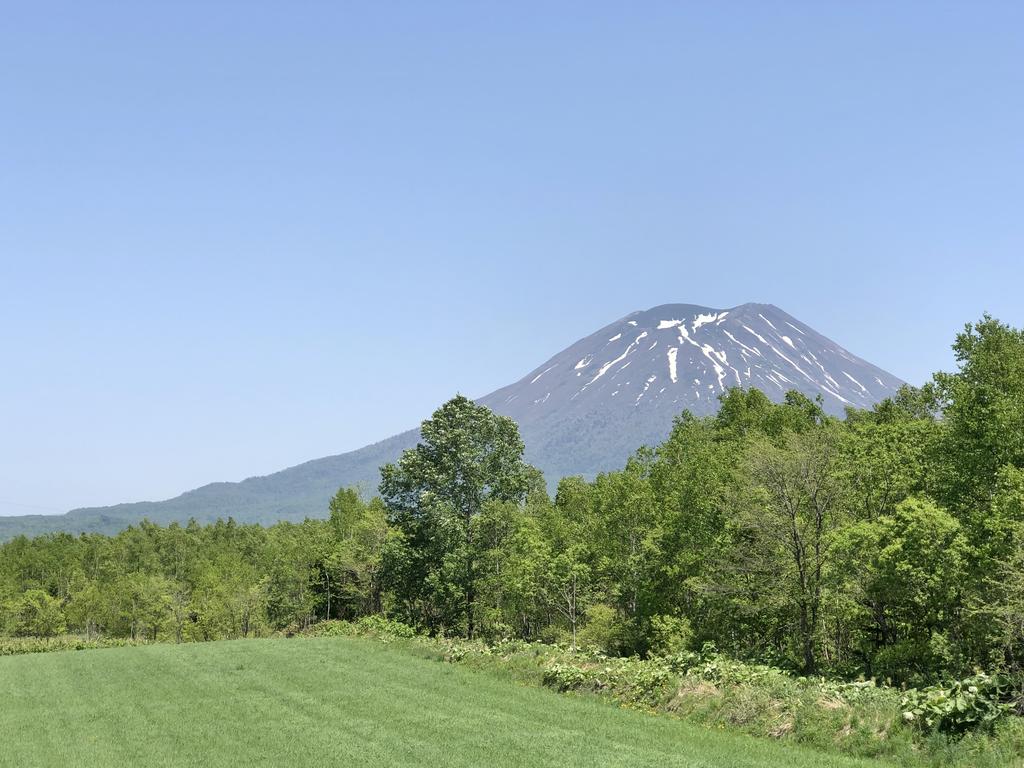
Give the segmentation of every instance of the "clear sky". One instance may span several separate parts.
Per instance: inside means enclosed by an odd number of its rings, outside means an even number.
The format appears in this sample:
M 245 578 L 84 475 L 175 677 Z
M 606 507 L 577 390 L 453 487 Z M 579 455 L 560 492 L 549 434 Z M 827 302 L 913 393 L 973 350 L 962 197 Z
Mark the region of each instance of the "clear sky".
M 60 512 L 75 506 L 164 498 L 213 480 L 235 480 L 351 449 L 411 427 L 457 390 L 476 397 L 517 379 L 562 347 L 631 311 L 673 301 L 727 308 L 748 301 L 774 303 L 868 360 L 915 384 L 952 363 L 949 345 L 958 328 L 987 311 L 1019 327 L 1024 321 L 1024 8 L 1021 2 L 445 3 L 178 2 L 9 3 L 0 26 L 0 514 Z

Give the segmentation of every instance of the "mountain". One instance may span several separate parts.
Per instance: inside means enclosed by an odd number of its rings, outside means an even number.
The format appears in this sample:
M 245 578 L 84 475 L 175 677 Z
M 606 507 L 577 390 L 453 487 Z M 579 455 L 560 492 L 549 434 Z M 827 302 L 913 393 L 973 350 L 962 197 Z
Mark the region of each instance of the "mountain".
M 813 397 L 821 396 L 826 410 L 840 416 L 846 407 L 866 408 L 895 393 L 904 382 L 852 354 L 772 304 L 747 304 L 724 310 L 685 304 L 668 304 L 629 314 L 553 356 L 518 381 L 477 400 L 497 412 L 514 418 L 520 425 L 529 461 L 542 469 L 550 482 L 569 474 L 591 475 L 620 467 L 637 447 L 659 443 L 666 437 L 674 417 L 685 408 L 700 416 L 716 412 L 719 395 L 731 387 L 758 388 L 777 401 L 791 388 Z M 376 488 L 379 467 L 418 442 L 418 430 L 411 430 L 355 451 L 314 460 L 267 476 L 207 485 L 166 501 L 129 503 L 100 508 L 77 509 L 60 516 L 0 517 L 0 539 L 55 530 L 113 532 L 144 518 L 161 523 L 195 518 L 201 522 L 231 516 L 240 521 L 266 523 L 325 515 L 328 498 L 342 485 L 358 485 L 370 493 Z
M 549 359 L 516 383 L 481 398 L 479 402 L 518 421 L 526 442 L 528 457 L 550 478 L 573 474 L 589 475 L 620 467 L 639 445 L 660 443 L 667 435 L 675 415 L 686 409 L 699 416 L 717 412 L 719 395 L 731 387 L 758 388 L 777 401 L 789 390 L 796 389 L 813 398 L 821 395 L 826 411 L 841 416 L 846 407 L 866 408 L 895 393 L 904 382 L 857 357 L 773 305 L 748 304 L 725 310 L 685 304 L 668 304 L 633 313 L 597 331 Z

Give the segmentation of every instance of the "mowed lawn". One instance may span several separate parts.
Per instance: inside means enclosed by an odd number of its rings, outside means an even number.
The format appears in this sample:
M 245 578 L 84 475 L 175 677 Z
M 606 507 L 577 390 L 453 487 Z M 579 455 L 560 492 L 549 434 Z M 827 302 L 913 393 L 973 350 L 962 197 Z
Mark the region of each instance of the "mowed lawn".
M 256 640 L 63 652 L 0 658 L 0 766 L 330 766 L 641 766 L 774 766 L 818 768 L 879 765 L 732 734 L 710 731 L 672 719 L 617 709 L 605 703 L 517 685 L 489 674 L 418 657 L 404 649 L 359 639 L 327 638 L 294 640 Z

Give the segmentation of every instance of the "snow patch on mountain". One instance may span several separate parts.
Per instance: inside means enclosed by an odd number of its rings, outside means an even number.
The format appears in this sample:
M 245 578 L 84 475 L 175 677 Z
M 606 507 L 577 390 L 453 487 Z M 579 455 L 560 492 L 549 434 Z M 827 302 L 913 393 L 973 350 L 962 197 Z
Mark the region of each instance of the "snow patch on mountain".
M 840 415 L 846 406 L 867 407 L 896 392 L 902 381 L 856 357 L 773 305 L 746 304 L 722 310 L 692 305 L 667 305 L 633 313 L 580 341 L 544 364 L 516 387 L 545 389 L 507 403 L 509 414 L 525 423 L 536 417 L 529 408 L 545 404 L 549 413 L 565 407 L 582 419 L 586 413 L 628 408 L 639 413 L 654 409 L 676 413 L 684 407 L 698 414 L 714 412 L 718 397 L 731 387 L 760 388 L 775 400 L 794 388 L 812 398 L 821 397 L 826 410 Z M 582 371 L 593 368 L 581 381 Z

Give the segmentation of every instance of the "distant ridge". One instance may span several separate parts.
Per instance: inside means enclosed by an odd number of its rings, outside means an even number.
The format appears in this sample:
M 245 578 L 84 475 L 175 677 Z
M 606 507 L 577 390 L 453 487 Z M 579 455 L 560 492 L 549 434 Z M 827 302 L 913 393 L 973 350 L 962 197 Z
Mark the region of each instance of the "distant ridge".
M 841 415 L 846 407 L 866 408 L 895 393 L 903 381 L 858 357 L 773 305 L 748 303 L 725 310 L 686 304 L 668 304 L 629 314 L 554 355 L 518 381 L 477 400 L 481 403 L 518 421 L 526 445 L 528 460 L 542 469 L 551 484 L 564 475 L 591 475 L 620 467 L 640 445 L 658 443 L 666 437 L 674 417 L 686 408 L 699 416 L 716 412 L 719 395 L 731 387 L 758 388 L 777 401 L 791 388 L 822 399 L 826 410 Z M 328 498 L 342 485 L 358 485 L 371 494 L 376 489 L 379 467 L 417 443 L 418 431 L 414 429 L 347 453 L 313 460 L 269 475 L 207 485 L 165 501 L 128 503 L 106 507 L 76 509 L 66 514 L 0 517 L 0 539 L 54 531 L 111 533 L 145 519 L 160 523 L 208 522 L 229 516 L 240 522 L 269 523 L 325 516 Z

